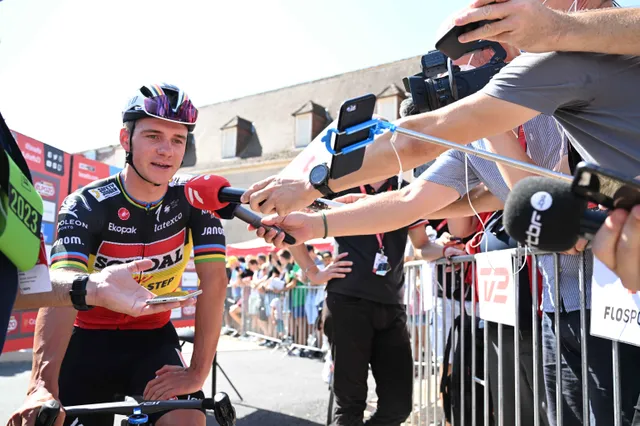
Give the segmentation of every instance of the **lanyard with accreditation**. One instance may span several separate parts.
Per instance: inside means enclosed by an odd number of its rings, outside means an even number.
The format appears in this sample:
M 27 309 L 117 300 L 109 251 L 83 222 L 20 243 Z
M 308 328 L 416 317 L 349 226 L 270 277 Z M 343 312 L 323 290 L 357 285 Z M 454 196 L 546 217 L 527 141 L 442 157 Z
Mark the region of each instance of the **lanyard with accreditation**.
M 384 233 L 375 234 L 379 245 L 379 248 L 376 254 L 373 266 L 372 272 L 377 275 L 381 276 L 385 276 L 391 269 L 390 265 L 389 265 L 387 256 L 384 253 L 384 247 L 383 243 Z M 360 186 L 361 192 L 366 195 L 367 194 L 366 190 L 364 186 Z M 391 191 L 391 187 L 389 187 L 387 191 Z

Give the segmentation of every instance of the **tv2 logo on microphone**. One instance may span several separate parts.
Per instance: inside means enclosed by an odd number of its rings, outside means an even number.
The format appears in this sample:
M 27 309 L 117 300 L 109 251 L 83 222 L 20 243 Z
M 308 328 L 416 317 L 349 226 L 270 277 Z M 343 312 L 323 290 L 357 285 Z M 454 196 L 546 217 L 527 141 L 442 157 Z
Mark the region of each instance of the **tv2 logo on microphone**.
M 514 326 L 516 316 L 514 271 L 511 251 L 504 252 L 498 251 L 494 252 L 482 253 L 476 255 L 478 314 L 483 320 Z

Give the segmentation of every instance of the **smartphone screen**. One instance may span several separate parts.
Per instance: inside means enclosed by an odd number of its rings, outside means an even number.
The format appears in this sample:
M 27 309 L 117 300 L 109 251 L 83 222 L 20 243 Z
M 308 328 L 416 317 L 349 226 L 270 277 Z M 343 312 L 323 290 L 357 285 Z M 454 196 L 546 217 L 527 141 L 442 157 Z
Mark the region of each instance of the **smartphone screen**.
M 352 126 L 365 122 L 371 119 L 375 109 L 376 99 L 375 95 L 370 94 L 361 97 L 348 100 L 343 103 L 340 109 L 337 125 L 337 130 L 341 132 Z M 345 176 L 360 169 L 364 158 L 365 149 L 363 148 L 354 151 L 348 154 L 344 154 L 333 156 L 331 163 L 330 174 L 330 178 L 335 179 Z M 351 146 L 368 138 L 369 134 L 369 128 L 350 135 L 336 135 L 333 149 L 339 153 L 343 148 Z
M 155 298 L 146 300 L 147 304 L 154 304 L 169 303 L 177 301 L 183 301 L 197 296 L 202 293 L 202 290 L 197 290 L 195 291 L 178 291 L 156 296 Z

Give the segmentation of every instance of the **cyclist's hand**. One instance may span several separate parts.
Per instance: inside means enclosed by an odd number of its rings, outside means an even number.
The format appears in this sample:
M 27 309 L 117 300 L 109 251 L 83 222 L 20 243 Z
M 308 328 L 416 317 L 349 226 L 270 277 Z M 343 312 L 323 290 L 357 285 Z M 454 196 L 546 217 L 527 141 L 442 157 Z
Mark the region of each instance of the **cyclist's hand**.
M 55 399 L 45 387 L 38 387 L 35 391 L 28 395 L 21 407 L 13 413 L 6 426 L 30 426 L 34 425 L 40 409 L 44 402 Z M 64 410 L 61 409 L 54 426 L 62 426 L 64 422 L 65 416 Z
M 133 279 L 132 274 L 146 270 L 154 266 L 150 259 L 142 259 L 125 264 L 108 266 L 101 271 L 90 275 L 87 285 L 87 304 L 104 307 L 114 311 L 134 316 L 148 315 L 170 310 L 182 306 L 179 302 L 150 305 L 147 305 L 146 301 L 156 296 Z
M 171 365 L 166 365 L 156 372 L 156 378 L 148 382 L 143 394 L 144 400 L 167 400 L 179 395 L 187 395 L 201 390 L 204 380 L 196 375 L 194 371 L 181 366 Z

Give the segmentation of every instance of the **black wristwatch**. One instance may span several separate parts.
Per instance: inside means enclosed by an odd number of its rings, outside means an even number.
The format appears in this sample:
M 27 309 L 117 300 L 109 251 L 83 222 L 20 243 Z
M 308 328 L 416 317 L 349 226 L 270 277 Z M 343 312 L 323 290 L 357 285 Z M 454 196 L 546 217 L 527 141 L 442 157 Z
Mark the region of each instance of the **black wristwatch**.
M 323 196 L 333 195 L 333 191 L 329 188 L 328 184 L 329 176 L 329 168 L 326 163 L 315 165 L 310 172 L 309 176 L 309 180 L 312 186 L 319 191 L 320 191 Z
M 86 300 L 87 291 L 86 290 L 87 283 L 89 279 L 89 275 L 85 274 L 86 275 L 77 275 L 74 279 L 71 289 L 69 293 L 74 308 L 79 311 L 85 311 L 89 310 L 93 308 L 93 306 L 87 305 Z

